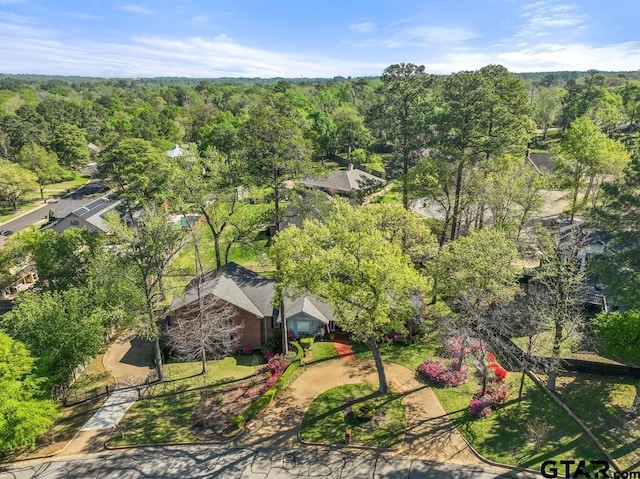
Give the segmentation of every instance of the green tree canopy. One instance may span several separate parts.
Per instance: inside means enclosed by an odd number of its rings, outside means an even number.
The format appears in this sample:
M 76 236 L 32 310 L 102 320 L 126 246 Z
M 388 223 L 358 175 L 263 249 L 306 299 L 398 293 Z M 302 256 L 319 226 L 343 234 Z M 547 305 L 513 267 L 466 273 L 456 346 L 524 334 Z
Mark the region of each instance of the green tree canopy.
M 65 123 L 55 129 L 51 144 L 51 148 L 57 155 L 61 165 L 67 168 L 72 169 L 84 166 L 89 162 L 90 156 L 87 146 L 86 132 L 73 124 Z
M 13 208 L 17 212 L 19 199 L 27 193 L 38 190 L 37 178 L 35 174 L 25 168 L 13 163 L 0 159 L 0 201 L 7 201 Z
M 604 192 L 602 205 L 594 210 L 592 219 L 595 226 L 611 235 L 611 240 L 607 245 L 606 252 L 598 258 L 594 265 L 597 273 L 601 278 L 608 294 L 618 303 L 623 305 L 627 308 L 640 308 L 640 157 L 636 156 L 626 171 L 623 181 L 607 183 L 603 185 Z
M 168 161 L 164 153 L 155 148 L 149 141 L 138 138 L 126 138 L 121 141 L 103 155 L 100 164 L 101 173 L 105 174 L 118 191 L 120 195 L 131 207 L 135 207 L 142 202 L 149 202 L 156 203 L 161 201 L 168 176 Z
M 51 425 L 56 415 L 56 408 L 52 402 L 44 398 L 38 380 L 33 374 L 34 360 L 23 343 L 14 340 L 4 332 L 0 331 L 0 456 L 8 452 L 27 446 L 33 446 L 38 436 L 45 432 Z
M 40 191 L 41 199 L 44 199 L 43 191 L 46 185 L 60 181 L 64 176 L 65 172 L 60 166 L 58 162 L 58 158 L 55 152 L 50 151 L 43 147 L 34 143 L 30 143 L 22 148 L 18 156 L 18 163 L 22 166 L 35 174 L 37 179 L 38 184 Z
M 35 293 L 25 293 L 19 296 L 13 309 L 3 317 L 2 326 L 11 336 L 27 344 L 34 355 L 38 356 L 38 365 L 51 386 L 66 384 L 73 370 L 96 355 L 103 346 L 107 332 L 112 323 L 112 312 L 96 306 L 89 290 L 78 288 L 73 288 L 64 291 Z
M 269 187 L 273 193 L 274 209 L 274 222 L 278 230 L 280 226 L 281 218 L 280 204 L 283 198 L 285 182 L 305 176 L 312 170 L 311 157 L 311 149 L 308 141 L 303 134 L 304 119 L 299 112 L 290 105 L 277 98 L 270 98 L 251 109 L 248 121 L 241 126 L 240 135 L 243 146 L 242 155 L 246 168 L 247 178 L 259 185 Z
M 415 312 L 411 300 L 411 293 L 424 290 L 424 280 L 413 267 L 408 256 L 404 255 L 399 245 L 391 243 L 381 233 L 375 221 L 361 209 L 353 208 L 343 201 L 336 199 L 332 205 L 332 211 L 324 222 L 317 220 L 305 220 L 302 229 L 292 226 L 282 231 L 277 235 L 271 254 L 278 269 L 279 285 L 285 294 L 294 296 L 301 293 L 310 293 L 325 299 L 332 306 L 337 323 L 357 340 L 364 341 L 372 350 L 378 371 L 381 392 L 386 392 L 387 387 L 383 364 L 376 344 L 384 335 L 394 331 L 402 331 Z
M 516 279 L 519 272 L 515 264 L 518 255 L 517 246 L 514 240 L 509 238 L 505 232 L 492 228 L 485 228 L 474 232 L 468 236 L 460 238 L 444 246 L 434 263 L 433 275 L 438 279 L 439 292 L 447 299 L 454 299 L 464 295 L 471 303 L 486 302 L 490 303 L 513 295 L 516 290 Z
M 555 157 L 557 172 L 571 189 L 571 218 L 577 212 L 579 192 L 583 191 L 583 205 L 591 196 L 596 194 L 600 183 L 605 176 L 620 176 L 630 160 L 630 154 L 620 142 L 609 138 L 586 116 L 582 116 L 573 121 L 563 136 L 558 153 Z

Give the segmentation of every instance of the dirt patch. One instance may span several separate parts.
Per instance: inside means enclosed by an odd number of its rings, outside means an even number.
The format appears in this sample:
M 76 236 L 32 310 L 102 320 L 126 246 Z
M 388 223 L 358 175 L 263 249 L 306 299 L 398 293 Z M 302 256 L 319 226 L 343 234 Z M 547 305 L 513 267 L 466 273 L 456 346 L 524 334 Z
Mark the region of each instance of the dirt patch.
M 236 428 L 232 418 L 246 410 L 252 402 L 256 400 L 260 394 L 260 390 L 266 383 L 269 373 L 265 372 L 223 387 L 204 397 L 197 406 L 192 417 L 190 429 L 195 436 L 202 440 L 213 440 L 230 436 Z

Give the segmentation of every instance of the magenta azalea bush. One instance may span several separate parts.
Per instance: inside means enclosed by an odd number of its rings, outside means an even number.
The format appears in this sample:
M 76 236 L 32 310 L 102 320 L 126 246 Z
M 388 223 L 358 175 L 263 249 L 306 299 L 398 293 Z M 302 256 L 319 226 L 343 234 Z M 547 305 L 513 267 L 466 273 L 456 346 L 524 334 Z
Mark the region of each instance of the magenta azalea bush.
M 265 383 L 260 389 L 259 393 L 262 395 L 273 386 L 282 375 L 287 368 L 289 364 L 281 354 L 276 355 L 272 355 L 268 360 L 267 364 L 265 368 L 271 374 Z
M 461 370 L 457 370 L 457 362 L 453 361 L 446 365 L 440 360 L 433 358 L 427 358 L 418 368 L 419 373 L 423 375 L 427 380 L 443 386 L 456 387 L 465 383 L 467 379 L 467 373 L 464 364 Z
M 493 382 L 487 386 L 484 396 L 482 395 L 482 391 L 480 390 L 475 393 L 469 405 L 472 414 L 480 418 L 484 418 L 488 416 L 498 407 L 505 402 L 508 396 L 508 389 L 506 385 Z

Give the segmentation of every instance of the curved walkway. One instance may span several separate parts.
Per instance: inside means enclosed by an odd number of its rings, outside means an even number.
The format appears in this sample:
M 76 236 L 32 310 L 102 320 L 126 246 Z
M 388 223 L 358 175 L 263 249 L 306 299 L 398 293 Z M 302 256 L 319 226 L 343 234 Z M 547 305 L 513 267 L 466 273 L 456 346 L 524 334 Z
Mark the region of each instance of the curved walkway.
M 140 396 L 145 389 L 136 386 L 143 385 L 153 370 L 153 344 L 149 341 L 138 339 L 134 333 L 126 332 L 116 338 L 109 346 L 103 357 L 103 364 L 105 368 L 115 379 L 117 388 L 68 444 L 57 455 L 71 455 L 101 451 L 112 430 L 120 421 L 126 412 Z
M 329 389 L 346 384 L 364 382 L 377 383 L 377 372 L 373 361 L 367 360 L 342 361 L 337 359 L 312 365 L 263 412 L 255 419 L 248 424 L 247 429 L 237 440 L 238 445 L 267 447 L 271 446 L 292 447 L 299 443 L 297 435 L 304 415 L 311 402 L 320 394 Z M 386 363 L 385 367 L 390 386 L 398 391 L 405 393 L 405 402 L 407 423 L 405 440 L 402 446 L 390 454 L 410 458 L 416 458 L 467 465 L 485 465 L 471 450 L 461 435 L 448 418 L 443 408 L 432 390 L 415 379 L 415 373 L 402 366 Z

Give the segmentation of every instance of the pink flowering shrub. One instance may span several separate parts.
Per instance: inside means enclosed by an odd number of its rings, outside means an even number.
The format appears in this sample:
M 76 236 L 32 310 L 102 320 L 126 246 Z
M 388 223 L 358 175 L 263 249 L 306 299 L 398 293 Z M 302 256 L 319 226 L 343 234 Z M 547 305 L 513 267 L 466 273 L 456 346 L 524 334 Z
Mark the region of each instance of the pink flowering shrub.
M 488 416 L 499 406 L 505 402 L 508 396 L 508 390 L 507 386 L 492 382 L 487 387 L 484 395 L 481 395 L 482 391 L 478 391 L 474 394 L 469 406 L 471 413 L 480 418 L 484 418 Z
M 272 355 L 268 360 L 266 367 L 264 369 L 270 373 L 270 375 L 264 385 L 260 389 L 259 393 L 262 395 L 273 386 L 282 375 L 287 368 L 289 364 L 282 355 Z
M 253 348 L 250 346 L 246 345 L 239 349 L 241 354 L 249 355 L 253 353 Z
M 445 366 L 442 361 L 432 358 L 428 358 L 419 366 L 418 370 L 427 380 L 443 386 L 456 387 L 465 383 L 467 379 L 466 369 L 463 364 L 462 370 L 457 370 L 457 363 L 454 361 Z
M 484 346 L 483 341 L 472 338 L 468 338 L 466 342 L 461 338 L 447 338 L 444 343 L 444 354 L 449 357 L 458 357 L 462 355 L 466 356 L 468 354 L 480 352 Z M 463 349 L 463 342 L 464 346 L 464 352 Z

